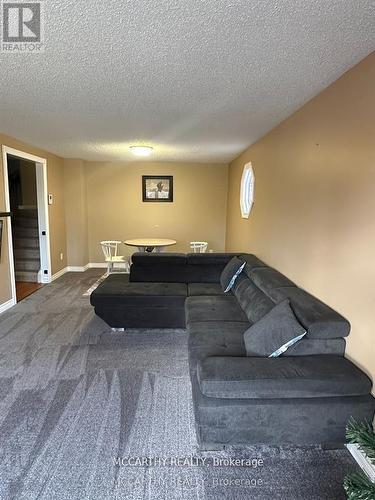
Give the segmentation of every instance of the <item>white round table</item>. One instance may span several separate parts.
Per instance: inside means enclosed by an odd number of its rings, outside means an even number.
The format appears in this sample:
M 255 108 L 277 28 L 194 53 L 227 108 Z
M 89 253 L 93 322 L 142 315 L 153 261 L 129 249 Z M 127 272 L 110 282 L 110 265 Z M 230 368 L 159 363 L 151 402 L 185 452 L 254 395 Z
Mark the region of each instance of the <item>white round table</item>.
M 171 239 L 163 239 L 155 238 L 157 239 L 147 238 L 142 238 L 138 239 L 130 239 L 123 242 L 129 246 L 133 246 L 137 247 L 140 252 L 162 252 L 163 248 L 168 246 L 175 245 L 177 242 Z

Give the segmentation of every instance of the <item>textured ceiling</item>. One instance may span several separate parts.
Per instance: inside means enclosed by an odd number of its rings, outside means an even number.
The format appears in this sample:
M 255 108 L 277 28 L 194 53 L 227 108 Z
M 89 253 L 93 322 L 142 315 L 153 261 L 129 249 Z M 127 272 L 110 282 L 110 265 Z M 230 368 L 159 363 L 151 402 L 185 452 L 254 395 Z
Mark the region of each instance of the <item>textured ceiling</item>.
M 130 144 L 141 143 L 153 145 L 156 151 L 151 160 L 225 162 L 233 158 L 372 51 L 375 47 L 375 2 L 367 0 L 57 0 L 45 1 L 45 53 L 40 55 L 0 53 L 0 131 L 65 157 L 73 157 L 91 160 L 126 160 L 131 158 L 128 148 Z

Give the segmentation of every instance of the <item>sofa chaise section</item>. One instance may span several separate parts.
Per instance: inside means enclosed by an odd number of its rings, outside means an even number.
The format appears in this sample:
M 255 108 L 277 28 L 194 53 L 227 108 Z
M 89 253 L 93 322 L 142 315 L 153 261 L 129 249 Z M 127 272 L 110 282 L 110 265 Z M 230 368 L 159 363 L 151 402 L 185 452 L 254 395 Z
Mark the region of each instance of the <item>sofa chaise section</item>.
M 200 449 L 205 450 L 221 449 L 227 446 L 257 444 L 284 445 L 319 445 L 333 447 L 341 447 L 345 441 L 345 428 L 349 418 L 354 417 L 360 420 L 368 420 L 373 416 L 374 406 L 372 395 L 307 398 L 241 398 L 236 399 L 207 397 L 202 393 L 196 378 L 191 377 L 195 416 L 196 433 Z
M 185 328 L 185 318 L 184 305 L 187 294 L 187 285 L 183 283 L 160 283 L 140 282 L 130 283 L 126 274 L 111 274 L 91 295 L 90 300 L 95 309 L 95 313 L 105 321 L 113 328 Z
M 371 381 L 356 367 L 342 356 L 317 356 L 283 357 L 274 359 L 239 357 L 233 358 L 216 356 L 206 358 L 198 364 L 198 377 L 193 380 L 193 389 L 196 411 L 196 429 L 201 448 L 208 449 L 246 443 L 291 444 L 338 446 L 345 441 L 345 427 L 350 417 L 354 416 L 361 420 L 368 418 L 374 406 L 370 393 Z
M 95 309 L 95 313 L 113 328 L 186 328 L 184 304 L 187 295 L 212 297 L 224 294 L 218 281 L 222 271 L 234 254 L 191 254 L 169 253 L 135 253 L 132 257 L 132 263 L 129 275 L 123 274 L 112 274 L 105 279 L 91 295 L 90 300 Z M 222 297 L 226 300 L 231 299 L 235 308 L 243 314 L 233 297 Z

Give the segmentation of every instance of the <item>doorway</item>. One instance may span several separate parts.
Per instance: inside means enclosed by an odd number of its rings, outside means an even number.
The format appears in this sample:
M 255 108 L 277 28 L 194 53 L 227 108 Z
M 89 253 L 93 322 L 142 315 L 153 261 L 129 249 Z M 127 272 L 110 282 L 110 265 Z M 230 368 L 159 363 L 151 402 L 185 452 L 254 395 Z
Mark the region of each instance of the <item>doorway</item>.
M 6 210 L 11 212 L 12 216 L 8 228 L 9 255 L 10 259 L 12 288 L 12 301 L 16 303 L 40 288 L 42 284 L 51 282 L 51 271 L 49 241 L 46 160 L 14 149 L 3 146 L 3 160 Z

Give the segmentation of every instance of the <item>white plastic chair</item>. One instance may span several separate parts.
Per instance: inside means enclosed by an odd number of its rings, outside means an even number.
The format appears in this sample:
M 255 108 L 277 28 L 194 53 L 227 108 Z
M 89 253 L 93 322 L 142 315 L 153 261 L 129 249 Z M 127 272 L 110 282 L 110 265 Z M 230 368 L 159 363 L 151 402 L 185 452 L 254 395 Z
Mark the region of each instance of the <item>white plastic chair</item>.
M 100 242 L 107 266 L 107 273 L 110 274 L 114 272 L 124 272 L 127 273 L 129 272 L 129 263 L 126 261 L 124 256 L 118 255 L 118 247 L 121 243 L 121 241 L 113 240 L 106 241 L 102 241 Z M 120 264 L 124 264 L 124 271 L 118 269 L 115 271 L 115 267 L 114 267 L 116 263 Z
M 195 242 L 190 242 L 190 247 L 193 251 L 195 253 L 205 253 L 207 249 L 208 245 L 208 242 L 203 242 L 193 241 Z

